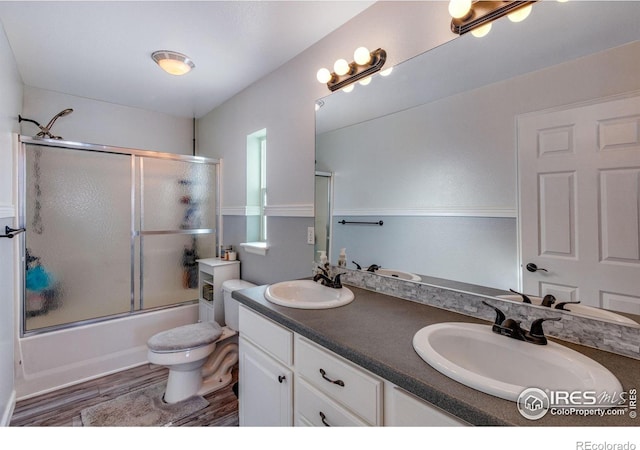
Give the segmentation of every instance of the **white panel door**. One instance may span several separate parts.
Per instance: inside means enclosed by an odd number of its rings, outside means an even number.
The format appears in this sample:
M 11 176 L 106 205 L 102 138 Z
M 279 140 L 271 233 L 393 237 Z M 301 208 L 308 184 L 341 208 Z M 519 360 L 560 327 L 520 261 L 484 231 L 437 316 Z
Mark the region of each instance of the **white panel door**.
M 518 153 L 522 279 L 524 293 L 543 295 L 549 293 L 564 301 L 578 301 L 586 305 L 640 314 L 640 96 L 621 97 L 563 110 L 522 116 L 518 118 Z M 525 267 L 532 263 L 538 267 L 538 271 L 530 271 Z

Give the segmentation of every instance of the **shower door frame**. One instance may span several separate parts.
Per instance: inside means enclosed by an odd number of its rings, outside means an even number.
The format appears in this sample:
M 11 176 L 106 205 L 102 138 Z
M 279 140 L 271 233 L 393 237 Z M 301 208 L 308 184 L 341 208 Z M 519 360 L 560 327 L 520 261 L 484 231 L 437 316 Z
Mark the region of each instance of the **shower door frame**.
M 193 300 L 144 310 L 143 284 L 143 262 L 142 253 L 144 236 L 176 234 L 196 235 L 201 234 L 214 234 L 215 238 L 214 255 L 220 247 L 221 243 L 222 218 L 220 212 L 221 190 L 221 159 L 153 151 L 61 140 L 36 138 L 19 135 L 18 174 L 17 180 L 18 204 L 18 216 L 22 227 L 26 228 L 26 145 L 60 148 L 70 150 L 95 152 L 131 156 L 131 234 L 130 238 L 131 266 L 130 311 L 31 330 L 26 330 L 26 285 L 25 281 L 26 245 L 26 233 L 21 233 L 20 238 L 19 273 L 21 285 L 20 308 L 20 338 L 48 332 L 67 329 L 145 313 L 156 310 L 171 308 L 198 302 L 197 298 Z M 144 224 L 144 195 L 143 190 L 144 160 L 140 159 L 139 169 L 140 179 L 140 205 L 136 205 L 136 157 L 143 157 L 211 165 L 215 165 L 215 213 L 214 228 L 185 229 L 156 231 L 136 230 L 136 207 L 140 209 L 140 225 Z M 140 274 L 140 307 L 135 309 L 135 286 L 136 240 L 139 236 Z

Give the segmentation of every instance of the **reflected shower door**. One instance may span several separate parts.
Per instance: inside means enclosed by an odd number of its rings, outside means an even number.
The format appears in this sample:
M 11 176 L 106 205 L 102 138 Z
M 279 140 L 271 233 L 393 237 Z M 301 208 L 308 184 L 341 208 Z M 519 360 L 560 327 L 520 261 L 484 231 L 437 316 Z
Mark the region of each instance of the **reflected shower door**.
M 127 312 L 131 311 L 132 299 L 131 260 L 131 204 L 132 188 L 131 184 L 132 156 L 78 151 L 61 148 L 25 145 L 25 221 L 26 226 L 25 319 L 24 330 L 28 331 Z
M 331 225 L 332 173 L 316 172 L 315 177 L 315 223 L 314 227 L 315 235 L 315 254 L 314 258 L 318 260 L 320 251 L 325 251 L 330 261 L 331 259 L 330 245 L 331 239 Z

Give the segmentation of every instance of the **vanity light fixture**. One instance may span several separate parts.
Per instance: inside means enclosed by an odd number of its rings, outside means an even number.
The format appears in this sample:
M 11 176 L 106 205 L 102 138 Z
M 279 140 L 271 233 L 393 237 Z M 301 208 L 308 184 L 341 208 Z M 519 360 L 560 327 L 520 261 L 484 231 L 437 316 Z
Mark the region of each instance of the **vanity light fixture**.
M 163 70 L 172 75 L 183 75 L 191 71 L 196 66 L 188 56 L 177 52 L 166 50 L 160 50 L 152 53 L 151 57 Z
M 383 66 L 386 60 L 386 51 L 380 48 L 371 52 L 366 47 L 359 47 L 354 53 L 354 61 L 350 63 L 343 59 L 336 60 L 332 72 L 324 67 L 317 72 L 317 78 L 319 82 L 327 84 L 328 88 L 332 91 L 343 89 L 347 90 L 346 87 L 354 88 L 350 85 L 356 81 L 363 80 L 362 84 L 368 84 L 368 81 L 364 81 L 373 74 L 379 71 Z
M 491 28 L 491 22 L 503 16 L 507 15 L 512 22 L 519 22 L 525 19 L 530 14 L 533 3 L 539 0 L 525 1 L 486 1 L 450 0 L 449 7 L 449 12 L 452 17 L 451 30 L 455 33 L 461 35 L 471 31 L 476 37 L 481 37 L 487 34 Z

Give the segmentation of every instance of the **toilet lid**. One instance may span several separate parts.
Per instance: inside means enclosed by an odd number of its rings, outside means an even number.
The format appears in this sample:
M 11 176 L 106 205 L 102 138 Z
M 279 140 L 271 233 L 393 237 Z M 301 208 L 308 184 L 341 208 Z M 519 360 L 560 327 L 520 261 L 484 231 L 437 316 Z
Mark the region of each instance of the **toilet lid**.
M 178 327 L 159 333 L 151 337 L 147 343 L 149 349 L 156 352 L 165 352 L 180 351 L 204 346 L 215 342 L 222 334 L 222 328 L 217 322 L 202 322 Z

